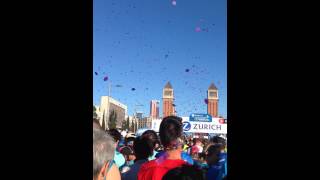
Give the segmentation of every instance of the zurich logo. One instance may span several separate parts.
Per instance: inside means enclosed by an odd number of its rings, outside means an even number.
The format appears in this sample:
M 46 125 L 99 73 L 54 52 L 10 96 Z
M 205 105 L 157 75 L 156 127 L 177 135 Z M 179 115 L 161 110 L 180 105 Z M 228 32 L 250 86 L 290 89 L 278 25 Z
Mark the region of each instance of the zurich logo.
M 189 131 L 191 128 L 191 124 L 188 122 L 183 122 L 183 130 L 185 131 Z

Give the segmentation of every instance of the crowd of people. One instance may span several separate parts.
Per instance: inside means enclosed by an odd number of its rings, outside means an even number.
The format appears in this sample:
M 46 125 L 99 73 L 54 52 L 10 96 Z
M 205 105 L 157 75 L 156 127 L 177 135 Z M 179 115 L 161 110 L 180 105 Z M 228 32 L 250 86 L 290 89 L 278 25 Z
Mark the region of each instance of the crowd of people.
M 227 145 L 226 141 L 223 137 L 216 136 L 210 139 L 187 137 L 183 135 L 182 122 L 182 118 L 175 116 L 164 117 L 160 125 L 159 134 L 152 130 L 148 130 L 137 137 L 125 137 L 116 129 L 110 129 L 106 131 L 102 128 L 97 120 L 93 120 L 93 179 L 96 180 L 185 180 L 193 179 L 200 180 L 222 180 L 227 179 L 227 153 L 226 149 Z

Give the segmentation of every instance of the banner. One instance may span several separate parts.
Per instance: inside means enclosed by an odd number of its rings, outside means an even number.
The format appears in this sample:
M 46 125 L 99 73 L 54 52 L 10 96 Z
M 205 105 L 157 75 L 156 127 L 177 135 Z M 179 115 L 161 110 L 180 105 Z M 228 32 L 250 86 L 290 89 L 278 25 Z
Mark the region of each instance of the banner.
M 227 124 L 222 123 L 221 118 L 212 118 L 212 122 L 205 122 L 193 121 L 189 121 L 189 117 L 182 117 L 183 121 L 183 131 L 189 133 L 208 133 L 223 134 L 227 134 Z

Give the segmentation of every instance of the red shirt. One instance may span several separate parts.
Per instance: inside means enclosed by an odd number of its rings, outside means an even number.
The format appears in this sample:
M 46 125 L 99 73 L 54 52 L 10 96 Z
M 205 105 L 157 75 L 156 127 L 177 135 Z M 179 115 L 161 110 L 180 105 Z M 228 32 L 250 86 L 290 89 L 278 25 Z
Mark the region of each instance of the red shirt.
M 180 166 L 184 164 L 186 164 L 186 162 L 180 159 L 176 159 L 174 160 L 170 159 L 166 159 L 161 157 L 160 158 L 153 160 L 143 164 L 140 169 L 138 173 L 138 180 L 161 180 L 164 175 L 170 170 Z

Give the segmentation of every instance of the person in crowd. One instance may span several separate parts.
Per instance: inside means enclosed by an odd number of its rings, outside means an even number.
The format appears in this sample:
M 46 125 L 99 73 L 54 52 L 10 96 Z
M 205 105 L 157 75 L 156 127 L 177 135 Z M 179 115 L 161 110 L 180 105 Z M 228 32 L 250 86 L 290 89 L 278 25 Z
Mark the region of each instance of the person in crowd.
M 126 165 L 123 165 L 121 169 L 121 173 L 124 173 L 130 170 L 130 168 L 134 163 L 135 158 L 136 158 L 132 148 L 129 146 L 125 146 L 121 148 L 120 153 L 124 156 L 126 161 L 125 164 Z
M 201 169 L 197 168 L 196 166 L 186 165 L 181 165 L 183 166 L 172 169 L 165 174 L 162 179 L 163 180 L 205 180 L 205 178 L 203 174 Z
M 216 136 L 212 138 L 211 141 L 214 144 L 218 144 L 222 145 L 219 147 L 221 147 L 219 156 L 220 160 L 219 160 L 223 167 L 223 175 L 224 177 L 227 173 L 227 156 L 226 147 L 227 143 L 226 145 L 226 140 L 224 138 L 217 136 Z
M 183 142 L 181 138 L 182 134 L 182 118 L 175 116 L 168 116 L 163 119 L 161 123 L 159 128 L 160 138 L 161 142 L 165 149 L 165 154 L 154 160 L 144 163 L 141 167 L 138 173 L 138 180 L 161 180 L 164 175 L 170 170 L 174 168 L 178 167 L 186 163 L 181 157 Z
M 127 146 L 131 146 L 129 147 L 133 148 L 133 146 L 135 139 L 134 137 L 129 137 L 125 138 L 125 145 Z
M 156 159 L 156 156 L 158 152 L 154 149 L 156 149 L 156 143 L 157 143 L 159 138 L 158 137 L 155 131 L 151 130 L 149 130 L 145 131 L 142 135 L 142 137 L 147 137 L 145 138 L 149 139 L 150 142 L 152 146 L 153 152 L 153 154 L 147 159 L 150 161 Z
M 120 132 L 116 129 L 110 129 L 109 131 L 108 129 L 109 136 L 110 134 L 113 138 L 115 142 L 114 147 L 115 147 L 115 151 L 114 160 L 116 164 L 119 168 L 120 170 L 124 164 L 125 166 L 125 159 L 123 155 L 119 152 L 117 148 L 118 148 L 119 141 L 121 140 L 121 136 Z
M 120 173 L 118 168 L 114 162 L 113 160 L 115 148 L 113 139 L 103 130 L 98 128 L 93 128 L 93 180 L 103 180 L 105 179 L 110 180 L 108 179 L 117 180 L 121 180 Z
M 133 147 L 136 158 L 133 165 L 130 168 L 130 170 L 122 175 L 122 180 L 137 180 L 137 176 L 138 172 L 140 169 L 141 165 L 147 162 L 148 162 L 148 158 L 152 155 L 153 151 L 153 144 L 150 140 L 149 138 L 142 136 L 135 138 L 134 146 Z
M 222 146 L 221 144 L 212 144 L 208 149 L 206 153 L 206 160 L 209 167 L 207 174 L 207 180 L 222 180 L 224 176 L 223 162 L 220 161 L 220 154 Z
M 191 151 L 192 153 L 192 148 L 194 144 L 193 143 L 193 139 L 191 138 L 188 142 L 187 154 L 192 155 L 192 154 Z
M 162 150 L 161 144 L 159 139 L 158 141 L 157 139 L 155 146 L 155 151 L 157 151 L 157 153 L 160 151 Z M 156 157 L 157 154 L 154 156 Z
M 202 153 L 203 151 L 202 143 L 200 139 L 196 138 L 192 141 L 194 141 L 191 151 L 191 155 L 197 155 L 198 153 Z

